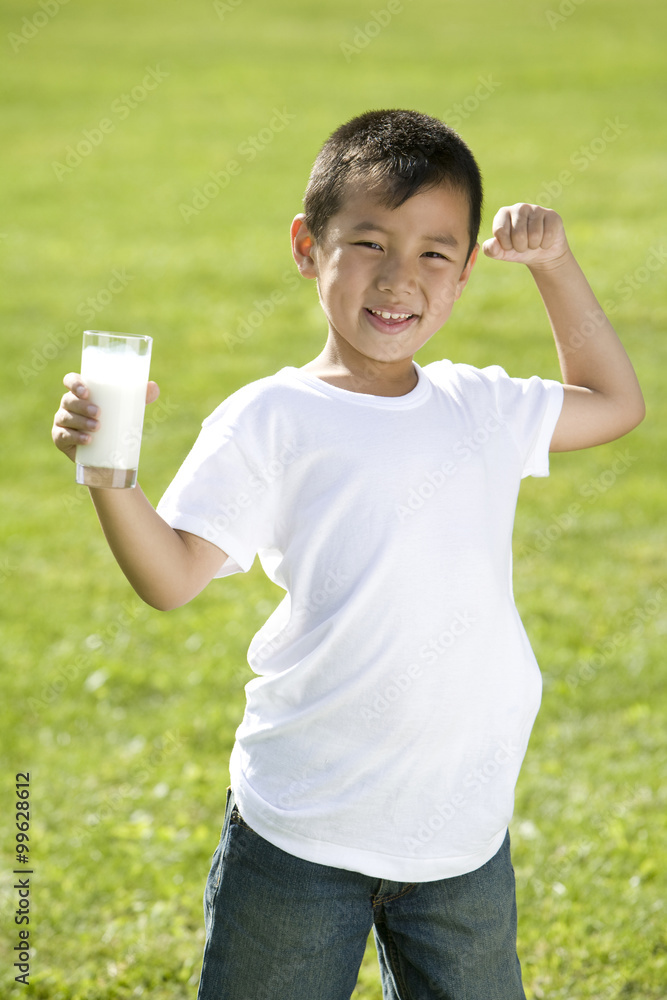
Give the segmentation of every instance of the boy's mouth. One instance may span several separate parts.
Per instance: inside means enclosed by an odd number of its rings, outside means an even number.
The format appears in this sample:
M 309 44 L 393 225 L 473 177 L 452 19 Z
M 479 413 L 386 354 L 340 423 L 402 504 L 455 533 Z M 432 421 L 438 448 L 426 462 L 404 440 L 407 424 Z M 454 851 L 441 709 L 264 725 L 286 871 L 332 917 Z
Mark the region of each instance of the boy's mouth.
M 411 313 L 385 310 L 377 310 L 369 308 L 364 309 L 374 327 L 386 333 L 398 333 L 406 329 L 411 322 L 417 318 L 416 314 Z

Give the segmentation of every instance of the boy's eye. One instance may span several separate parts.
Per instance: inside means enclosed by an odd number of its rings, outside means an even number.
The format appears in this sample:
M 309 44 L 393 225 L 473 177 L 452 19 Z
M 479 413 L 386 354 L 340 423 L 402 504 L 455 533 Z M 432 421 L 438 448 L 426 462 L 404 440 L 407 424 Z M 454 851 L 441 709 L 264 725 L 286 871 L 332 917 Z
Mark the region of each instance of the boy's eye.
M 422 256 L 438 260 L 451 260 L 447 256 L 435 251 L 429 251 L 422 254 Z M 366 247 L 382 251 L 382 246 L 372 241 L 357 241 L 354 245 Z

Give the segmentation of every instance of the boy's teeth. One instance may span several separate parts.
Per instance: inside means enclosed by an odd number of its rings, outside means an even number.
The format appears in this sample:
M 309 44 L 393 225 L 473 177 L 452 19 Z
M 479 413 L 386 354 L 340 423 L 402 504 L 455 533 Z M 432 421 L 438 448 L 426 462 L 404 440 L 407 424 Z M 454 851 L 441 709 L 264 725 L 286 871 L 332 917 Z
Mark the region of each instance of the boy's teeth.
M 374 314 L 379 316 L 384 319 L 403 320 L 408 318 L 413 314 L 394 314 L 384 311 L 377 311 L 372 309 L 368 311 L 370 311 Z

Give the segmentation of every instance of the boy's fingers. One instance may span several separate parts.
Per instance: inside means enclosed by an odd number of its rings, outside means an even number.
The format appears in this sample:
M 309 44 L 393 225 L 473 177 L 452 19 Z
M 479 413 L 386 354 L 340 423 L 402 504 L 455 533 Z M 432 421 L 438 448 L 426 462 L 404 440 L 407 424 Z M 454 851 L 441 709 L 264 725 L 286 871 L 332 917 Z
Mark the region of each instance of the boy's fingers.
M 66 427 L 61 424 L 54 424 L 52 431 L 52 435 L 54 442 L 59 449 L 64 451 L 76 446 L 78 443 L 88 443 L 91 439 L 91 431 L 79 430 L 72 428 Z
M 83 430 L 88 431 L 97 429 L 99 425 L 99 421 L 92 415 L 91 410 L 74 411 L 66 407 L 62 407 L 57 413 L 54 421 L 55 425 L 67 429 Z
M 87 387 L 78 373 L 68 373 L 63 380 L 63 384 L 70 390 L 62 396 L 59 408 L 54 417 L 52 432 L 52 438 L 57 448 L 73 459 L 76 445 L 88 443 L 92 435 L 99 427 L 99 422 L 96 418 L 100 409 L 90 401 Z
M 80 374 L 76 373 L 69 373 L 63 378 L 63 383 L 71 392 L 74 398 L 81 400 L 86 400 L 89 396 L 89 391 Z M 147 383 L 146 404 L 154 402 L 160 396 L 160 390 L 158 384 L 152 380 Z M 70 399 L 69 395 L 63 398 L 63 403 L 66 398 Z
M 88 417 L 97 417 L 100 408 L 86 398 L 80 398 L 72 392 L 65 393 L 61 400 L 58 416 L 62 414 L 77 414 Z
M 485 255 L 497 259 L 525 261 L 528 253 L 534 258 L 534 253 L 552 250 L 562 244 L 567 249 L 561 217 L 554 211 L 540 206 L 526 203 L 520 203 L 499 209 L 493 221 L 493 239 L 485 241 L 483 248 Z
M 552 211 L 547 211 L 544 217 L 544 233 L 542 241 L 542 246 L 547 249 L 551 248 L 556 241 L 562 230 L 562 221 L 559 215 Z
M 73 459 L 77 444 L 88 444 L 92 439 L 92 435 L 99 427 L 99 408 L 89 399 L 89 391 L 78 373 L 68 373 L 63 380 L 64 385 L 70 390 L 62 396 L 60 407 L 55 415 L 52 430 L 52 438 L 57 448 Z M 154 402 L 160 395 L 159 386 L 154 382 L 149 382 L 147 388 L 146 403 Z
M 503 250 L 508 251 L 513 250 L 519 253 L 524 253 L 530 249 L 537 249 L 543 245 L 545 218 L 545 211 L 538 206 L 525 203 L 518 203 L 512 206 L 507 206 L 499 210 L 494 219 L 492 229 L 494 236 Z
M 536 206 L 524 203 L 513 205 L 510 214 L 512 229 L 511 237 L 513 249 L 519 253 L 524 253 L 530 249 L 536 249 L 541 245 L 542 233 L 542 225 L 541 210 L 536 210 Z
M 91 432 L 83 430 L 77 430 L 63 425 L 60 419 L 60 410 L 55 419 L 52 429 L 52 438 L 54 443 L 58 449 L 68 455 L 68 457 L 73 458 L 77 444 L 87 444 L 91 439 Z
M 68 373 L 63 379 L 63 384 L 77 396 L 80 398 L 86 398 L 88 395 L 88 389 L 79 373 Z
M 501 249 L 510 251 L 513 247 L 512 240 L 512 227 L 510 209 L 507 207 L 503 207 L 497 213 L 493 220 L 492 229 L 493 234 Z
M 537 249 L 543 245 L 544 231 L 544 216 L 541 211 L 537 212 L 533 211 L 527 216 L 527 249 Z

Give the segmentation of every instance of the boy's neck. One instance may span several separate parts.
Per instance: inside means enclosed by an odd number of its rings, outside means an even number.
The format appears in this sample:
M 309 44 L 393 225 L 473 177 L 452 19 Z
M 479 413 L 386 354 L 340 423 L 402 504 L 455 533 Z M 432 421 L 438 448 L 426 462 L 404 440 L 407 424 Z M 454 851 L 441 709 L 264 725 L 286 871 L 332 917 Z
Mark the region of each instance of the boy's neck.
M 345 356 L 328 342 L 321 354 L 301 368 L 331 385 L 354 392 L 380 396 L 402 396 L 412 391 L 418 383 L 418 376 L 411 356 L 395 362 L 381 362 L 359 355 L 353 358 L 347 351 Z

